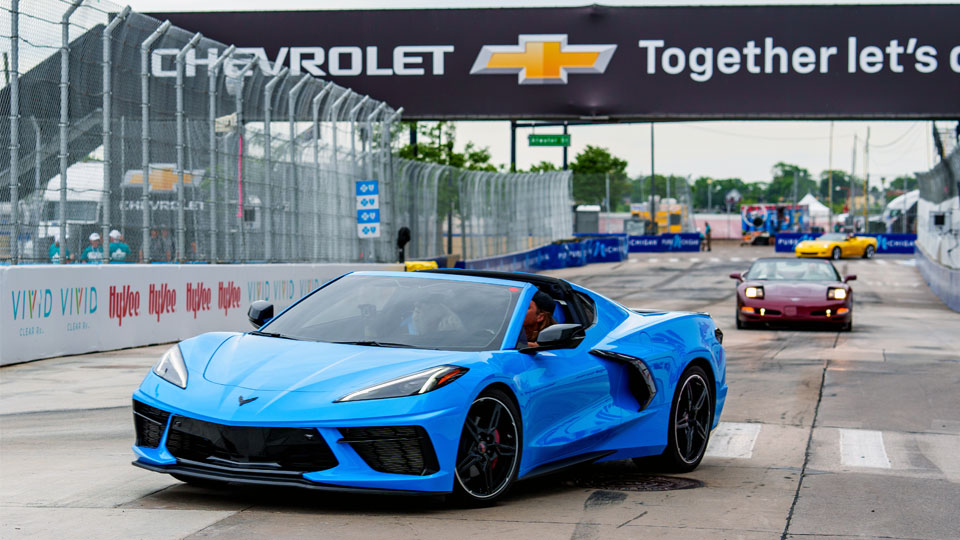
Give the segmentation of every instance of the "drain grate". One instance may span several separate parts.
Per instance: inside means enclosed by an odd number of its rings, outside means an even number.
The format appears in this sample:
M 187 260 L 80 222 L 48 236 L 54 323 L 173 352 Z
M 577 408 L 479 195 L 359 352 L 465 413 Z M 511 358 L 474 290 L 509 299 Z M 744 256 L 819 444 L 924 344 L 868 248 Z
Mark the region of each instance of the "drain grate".
M 703 487 L 704 483 L 698 480 L 678 477 L 640 474 L 623 474 L 615 475 L 601 474 L 581 477 L 567 481 L 568 485 L 584 488 L 620 491 L 634 491 L 638 492 L 655 491 L 667 491 L 689 489 Z

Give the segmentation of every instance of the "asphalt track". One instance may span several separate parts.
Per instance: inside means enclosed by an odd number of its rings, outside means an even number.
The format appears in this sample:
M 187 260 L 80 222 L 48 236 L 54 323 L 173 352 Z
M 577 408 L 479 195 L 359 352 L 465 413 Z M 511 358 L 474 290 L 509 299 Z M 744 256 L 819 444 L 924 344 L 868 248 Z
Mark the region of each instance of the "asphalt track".
M 929 291 L 909 257 L 892 256 L 839 262 L 840 273 L 855 273 L 855 322 L 852 334 L 811 329 L 735 330 L 733 284 L 727 274 L 744 270 L 755 257 L 772 255 L 772 248 L 717 246 L 711 253 L 634 254 L 629 261 L 550 272 L 615 298 L 631 307 L 708 311 L 725 332 L 730 390 L 726 409 L 699 470 L 669 479 L 625 461 L 591 466 L 520 484 L 496 508 L 460 509 L 438 498 L 378 497 L 261 489 L 209 490 L 188 486 L 168 477 L 132 467 L 130 393 L 165 347 L 161 346 L 46 360 L 0 369 L 0 538 L 356 538 L 497 539 L 741 538 L 748 539 L 863 538 L 958 539 L 960 532 L 960 314 L 949 310 Z

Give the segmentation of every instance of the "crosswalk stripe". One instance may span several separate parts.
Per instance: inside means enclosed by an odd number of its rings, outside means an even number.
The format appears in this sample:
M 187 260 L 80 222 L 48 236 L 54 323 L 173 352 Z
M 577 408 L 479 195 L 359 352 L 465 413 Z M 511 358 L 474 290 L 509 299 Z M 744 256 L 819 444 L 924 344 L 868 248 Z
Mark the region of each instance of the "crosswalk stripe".
M 881 265 L 885 265 L 889 264 L 887 262 L 883 260 L 877 259 L 876 262 L 876 264 Z
M 757 438 L 761 430 L 762 424 L 752 423 L 720 422 L 711 435 L 705 456 L 712 457 L 747 459 L 751 458 Z
M 881 431 L 850 429 L 839 429 L 840 435 L 840 442 L 841 464 L 854 467 L 891 468 L 890 462 L 885 450 Z
M 700 258 L 694 257 L 689 260 L 692 262 L 700 262 Z
M 743 260 L 739 257 L 731 257 L 730 260 L 734 262 L 739 262 Z
M 659 259 L 657 258 L 652 258 L 648 260 L 652 263 L 658 262 Z
M 720 262 L 720 258 L 715 257 L 711 257 L 710 260 L 712 262 Z
M 679 262 L 679 259 L 677 258 L 671 258 L 670 257 L 669 262 Z

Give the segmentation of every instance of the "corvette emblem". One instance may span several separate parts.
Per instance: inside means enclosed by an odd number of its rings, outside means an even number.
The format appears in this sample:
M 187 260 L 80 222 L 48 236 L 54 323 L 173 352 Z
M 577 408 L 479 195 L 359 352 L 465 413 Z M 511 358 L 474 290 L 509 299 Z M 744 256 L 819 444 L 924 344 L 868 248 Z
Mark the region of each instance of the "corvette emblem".
M 613 44 L 595 45 L 567 45 L 567 34 L 521 34 L 518 45 L 483 45 L 469 74 L 518 74 L 518 83 L 522 85 L 566 84 L 568 73 L 587 74 L 603 74 L 617 47 Z
M 238 397 L 239 405 L 240 406 L 241 406 L 256 400 L 257 398 L 258 400 L 258 396 L 253 397 L 245 400 L 242 395 Z

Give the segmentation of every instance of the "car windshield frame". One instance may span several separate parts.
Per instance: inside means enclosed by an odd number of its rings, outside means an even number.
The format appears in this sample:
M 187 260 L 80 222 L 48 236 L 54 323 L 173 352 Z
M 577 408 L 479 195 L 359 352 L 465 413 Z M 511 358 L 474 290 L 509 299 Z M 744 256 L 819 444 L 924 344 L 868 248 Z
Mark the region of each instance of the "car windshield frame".
M 840 274 L 830 261 L 805 259 L 785 259 L 759 259 L 755 261 L 744 275 L 744 281 L 792 281 L 815 282 L 837 282 L 842 281 Z M 817 269 L 824 268 L 830 271 L 818 273 L 807 269 Z M 801 273 L 800 268 L 804 268 Z
M 348 274 L 326 284 L 292 305 L 259 329 L 260 334 L 299 340 L 375 347 L 474 352 L 501 350 L 506 336 L 518 314 L 518 302 L 524 294 L 525 284 L 496 283 L 484 280 L 443 278 L 421 275 L 355 273 Z

